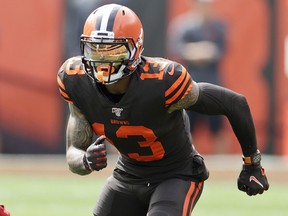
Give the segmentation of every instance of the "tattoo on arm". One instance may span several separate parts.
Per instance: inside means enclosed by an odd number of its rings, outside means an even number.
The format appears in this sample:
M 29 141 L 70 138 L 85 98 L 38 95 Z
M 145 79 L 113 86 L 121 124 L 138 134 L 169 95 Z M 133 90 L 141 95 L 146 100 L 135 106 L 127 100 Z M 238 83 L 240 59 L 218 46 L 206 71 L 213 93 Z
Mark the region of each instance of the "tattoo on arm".
M 68 164 L 71 171 L 78 174 L 83 175 L 91 173 L 85 169 L 83 162 L 83 157 L 87 148 L 91 145 L 92 140 L 93 136 L 93 132 L 91 127 L 89 123 L 81 112 L 75 105 L 69 104 L 70 115 L 67 127 L 66 136 L 66 159 Z
M 69 104 L 70 113 L 70 117 L 68 122 L 67 131 L 67 147 L 68 147 L 72 145 L 77 148 L 79 148 L 83 150 L 86 150 L 91 143 L 92 142 L 93 132 L 91 127 L 89 123 L 79 109 L 73 105 Z
M 199 87 L 197 83 L 193 81 L 193 86 L 191 90 L 186 96 L 186 97 L 179 101 L 175 104 L 171 105 L 168 110 L 169 113 L 171 113 L 176 110 L 185 109 L 190 107 L 196 103 L 198 99 L 199 95 Z

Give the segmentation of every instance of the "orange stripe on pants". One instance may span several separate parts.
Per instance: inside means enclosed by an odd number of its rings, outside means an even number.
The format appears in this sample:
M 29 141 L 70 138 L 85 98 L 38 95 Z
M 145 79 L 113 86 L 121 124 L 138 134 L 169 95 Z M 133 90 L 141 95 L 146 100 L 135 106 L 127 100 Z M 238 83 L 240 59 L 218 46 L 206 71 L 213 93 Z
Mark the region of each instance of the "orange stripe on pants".
M 182 216 L 187 216 L 191 215 L 193 208 L 198 200 L 200 194 L 201 194 L 203 187 L 203 182 L 191 182 L 190 187 L 186 196 L 184 203 Z

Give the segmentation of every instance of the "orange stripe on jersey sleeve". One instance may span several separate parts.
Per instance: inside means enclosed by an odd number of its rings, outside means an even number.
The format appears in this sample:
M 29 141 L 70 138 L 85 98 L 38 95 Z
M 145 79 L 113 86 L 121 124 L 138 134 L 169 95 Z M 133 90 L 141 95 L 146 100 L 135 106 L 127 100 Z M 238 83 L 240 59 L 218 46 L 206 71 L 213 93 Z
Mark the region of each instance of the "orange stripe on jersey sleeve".
M 73 102 L 69 100 L 64 98 L 65 101 L 71 104 L 75 104 Z
M 65 101 L 71 104 L 74 104 L 72 100 L 70 98 L 68 94 L 64 92 L 60 87 L 59 90 L 62 96 Z
M 165 104 L 168 105 L 172 103 L 184 92 L 184 94 L 181 98 L 181 99 L 188 94 L 189 90 L 188 92 L 189 87 L 191 91 L 192 85 L 191 83 L 187 88 L 186 86 L 190 80 L 190 76 L 183 67 L 182 71 L 182 73 L 181 75 L 173 85 L 165 92 L 165 96 L 167 96 L 177 89 L 177 87 L 179 87 L 181 85 L 180 89 L 172 96 L 174 97 L 172 97 L 167 100 L 166 100 Z M 185 88 L 186 87 L 186 90 Z
M 64 98 L 69 98 L 68 94 L 64 92 L 60 87 L 59 90 L 61 94 Z
M 191 91 L 192 87 L 192 82 L 191 82 L 188 87 L 186 91 L 182 97 L 180 98 L 182 99 Z
M 57 77 L 57 82 L 60 87 L 64 90 L 66 90 L 65 87 L 65 86 L 62 81 L 60 77 L 58 75 Z
M 65 86 L 62 81 L 60 77 L 58 75 L 57 77 L 57 82 L 59 86 L 59 91 L 66 102 L 73 104 L 73 103 L 70 98 L 69 96 L 65 91 L 65 89 L 66 91 Z
M 185 68 L 183 67 L 182 66 L 182 71 L 180 76 L 169 89 L 165 91 L 165 97 L 169 95 L 181 84 L 185 77 L 186 73 L 187 73 Z

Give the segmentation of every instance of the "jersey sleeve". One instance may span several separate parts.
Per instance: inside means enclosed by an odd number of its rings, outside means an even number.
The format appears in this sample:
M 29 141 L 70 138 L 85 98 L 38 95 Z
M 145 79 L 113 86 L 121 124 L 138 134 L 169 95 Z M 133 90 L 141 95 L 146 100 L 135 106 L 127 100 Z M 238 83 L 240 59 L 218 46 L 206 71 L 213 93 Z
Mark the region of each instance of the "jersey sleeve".
M 67 60 L 66 62 L 64 62 L 62 66 L 60 68 L 58 72 L 57 77 L 58 88 L 61 95 L 64 100 L 69 103 L 73 104 L 72 100 L 71 99 L 66 90 L 65 83 L 64 85 L 65 74 L 65 70 L 67 66 L 67 62 L 68 64 Z
M 168 107 L 176 103 L 185 97 L 192 88 L 192 79 L 190 75 L 187 71 L 185 67 L 180 64 L 175 63 L 171 63 L 167 68 L 165 75 L 165 88 L 166 86 L 165 93 L 165 106 Z
M 57 75 L 57 81 L 60 93 L 64 100 L 69 103 L 74 104 L 71 98 L 67 89 L 66 83 L 69 83 L 69 78 L 71 78 L 71 75 L 84 74 L 84 69 L 82 68 L 81 61 L 81 57 L 77 56 L 78 57 L 73 57 L 65 61 L 61 67 L 60 68 Z

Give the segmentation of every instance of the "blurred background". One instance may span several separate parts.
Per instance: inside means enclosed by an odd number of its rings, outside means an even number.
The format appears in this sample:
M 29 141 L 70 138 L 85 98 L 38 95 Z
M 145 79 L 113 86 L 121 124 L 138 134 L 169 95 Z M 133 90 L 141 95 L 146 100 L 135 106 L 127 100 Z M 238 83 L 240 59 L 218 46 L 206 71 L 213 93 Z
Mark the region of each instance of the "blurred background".
M 32 0 L 5 1 L 0 14 L 0 153 L 7 154 L 63 154 L 65 150 L 65 128 L 67 117 L 67 105 L 59 95 L 56 80 L 57 71 L 66 58 L 80 54 L 79 45 L 79 39 L 86 17 L 97 7 L 103 4 L 114 2 L 126 5 L 136 12 L 142 21 L 145 34 L 144 49 L 144 55 L 151 56 L 159 56 L 179 61 L 185 65 L 185 61 L 172 51 L 183 48 L 175 46 L 173 37 L 182 31 L 174 25 L 179 16 L 196 11 L 196 6 L 189 4 L 194 0 L 172 0 L 142 1 L 124 0 L 120 1 L 98 0 L 44 0 L 40 1 Z M 222 42 L 225 46 L 225 51 L 221 52 L 221 61 L 217 62 L 218 74 L 217 79 L 221 80 L 221 85 L 245 95 L 250 104 L 255 123 L 259 148 L 264 154 L 279 155 L 288 155 L 288 135 L 286 131 L 288 126 L 288 12 L 288 0 L 215 0 L 210 12 L 224 23 L 224 38 Z M 201 154 L 227 153 L 240 154 L 240 147 L 228 122 L 224 119 L 218 132 L 220 138 L 216 140 L 215 135 L 208 125 L 210 120 L 201 120 L 193 130 L 194 143 Z M 188 42 L 192 42 L 192 36 L 188 34 Z M 207 36 L 213 38 L 214 31 Z M 187 19 L 181 24 L 191 22 Z

